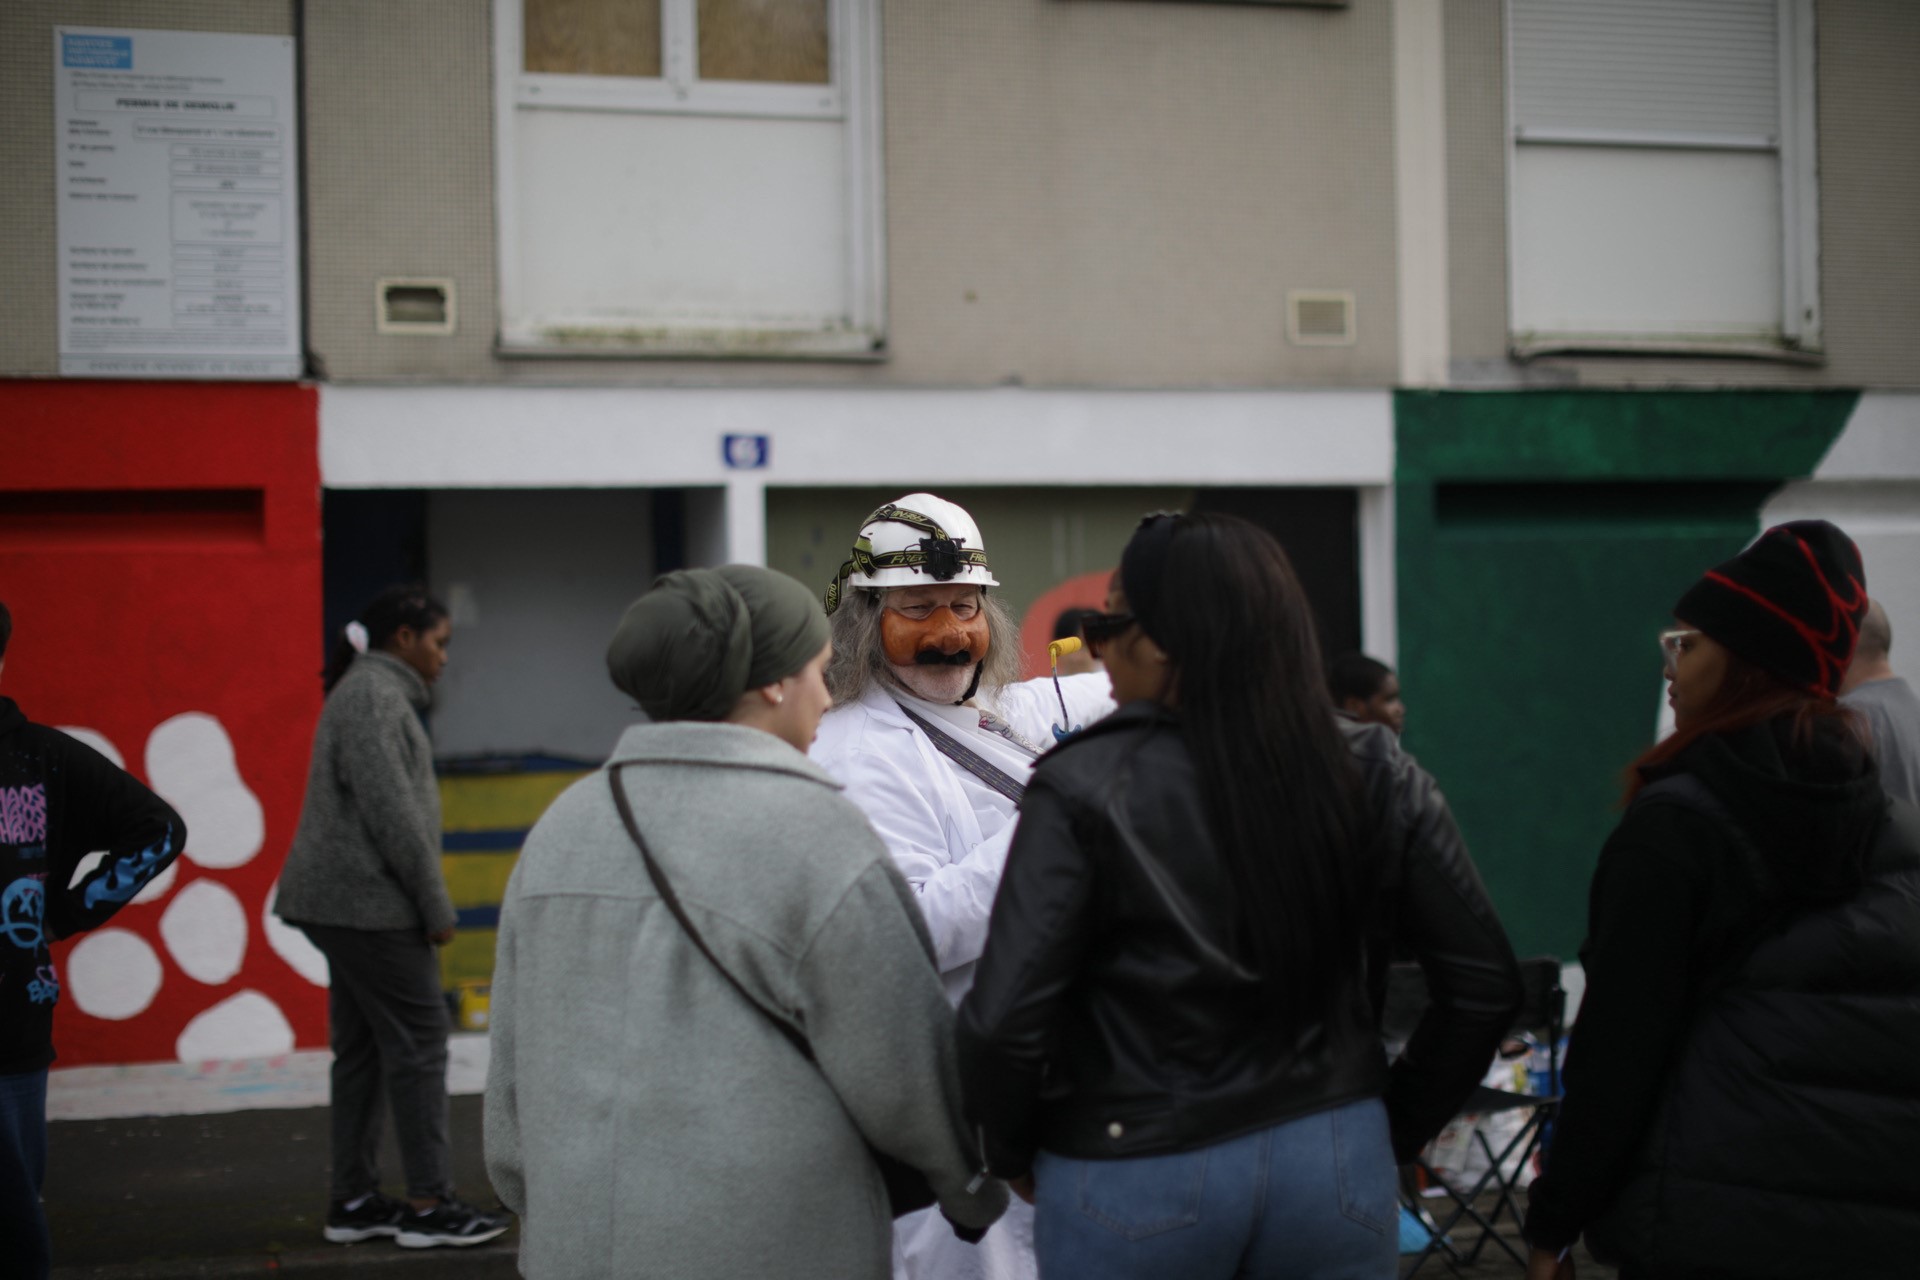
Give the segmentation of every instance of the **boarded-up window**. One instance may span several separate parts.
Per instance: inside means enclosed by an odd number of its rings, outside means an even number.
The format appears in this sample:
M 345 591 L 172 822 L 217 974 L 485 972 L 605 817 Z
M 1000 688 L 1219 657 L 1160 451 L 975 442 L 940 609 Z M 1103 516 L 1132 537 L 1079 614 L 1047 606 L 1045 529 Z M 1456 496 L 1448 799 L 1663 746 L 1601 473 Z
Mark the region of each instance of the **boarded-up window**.
M 640 77 L 661 76 L 661 0 L 524 0 L 524 71 L 532 73 Z
M 880 236 L 877 0 L 495 0 L 502 107 L 497 135 L 503 350 L 533 354 L 871 355 L 883 342 Z
M 830 80 L 828 0 L 699 0 L 697 13 L 698 73 L 702 79 L 721 80 L 824 84 Z

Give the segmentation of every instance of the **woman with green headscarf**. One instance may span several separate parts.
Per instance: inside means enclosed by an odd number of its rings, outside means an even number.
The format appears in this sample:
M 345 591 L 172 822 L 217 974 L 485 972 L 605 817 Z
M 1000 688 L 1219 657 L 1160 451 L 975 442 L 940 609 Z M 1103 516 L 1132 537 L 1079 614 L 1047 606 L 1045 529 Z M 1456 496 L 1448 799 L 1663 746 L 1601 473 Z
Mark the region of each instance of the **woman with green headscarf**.
M 1005 1188 L 980 1178 L 960 1109 L 951 1017 L 911 893 L 860 813 L 804 754 L 827 706 L 828 625 L 817 599 L 797 581 L 766 569 L 736 565 L 666 574 L 624 614 L 607 652 L 610 676 L 651 718 L 624 733 L 607 767 L 570 787 L 531 831 L 503 901 L 492 1000 L 492 1058 L 486 1098 L 487 1167 L 501 1198 L 523 1218 L 520 1267 L 529 1280 L 623 1275 L 887 1277 L 892 1215 L 873 1150 L 923 1172 L 945 1214 L 971 1236 L 1004 1208 Z

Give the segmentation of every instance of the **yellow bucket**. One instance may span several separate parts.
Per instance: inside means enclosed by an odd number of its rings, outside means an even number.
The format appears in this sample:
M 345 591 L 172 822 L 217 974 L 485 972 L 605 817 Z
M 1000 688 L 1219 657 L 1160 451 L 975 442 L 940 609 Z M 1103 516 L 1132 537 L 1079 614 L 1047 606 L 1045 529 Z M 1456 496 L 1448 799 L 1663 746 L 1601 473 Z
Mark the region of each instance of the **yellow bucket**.
M 469 980 L 457 983 L 457 1016 L 460 1027 L 465 1030 L 480 1031 L 488 1029 L 490 1020 L 490 982 Z

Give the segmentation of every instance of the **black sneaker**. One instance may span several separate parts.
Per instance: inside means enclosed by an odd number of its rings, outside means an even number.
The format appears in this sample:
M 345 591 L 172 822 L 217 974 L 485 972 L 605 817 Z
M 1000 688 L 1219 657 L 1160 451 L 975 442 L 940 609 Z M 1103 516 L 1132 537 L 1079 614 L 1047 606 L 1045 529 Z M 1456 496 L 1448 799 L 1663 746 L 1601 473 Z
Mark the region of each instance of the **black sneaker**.
M 404 1202 L 387 1197 L 376 1191 L 350 1201 L 335 1201 L 330 1204 L 324 1229 L 325 1240 L 337 1243 L 354 1243 L 378 1237 L 395 1237 L 400 1233 L 402 1219 L 410 1213 L 410 1206 Z
M 421 1248 L 443 1246 L 464 1247 L 484 1243 L 504 1233 L 509 1225 L 504 1217 L 487 1214 L 456 1200 L 447 1200 L 425 1211 L 408 1210 L 399 1223 L 396 1238 L 400 1247 Z

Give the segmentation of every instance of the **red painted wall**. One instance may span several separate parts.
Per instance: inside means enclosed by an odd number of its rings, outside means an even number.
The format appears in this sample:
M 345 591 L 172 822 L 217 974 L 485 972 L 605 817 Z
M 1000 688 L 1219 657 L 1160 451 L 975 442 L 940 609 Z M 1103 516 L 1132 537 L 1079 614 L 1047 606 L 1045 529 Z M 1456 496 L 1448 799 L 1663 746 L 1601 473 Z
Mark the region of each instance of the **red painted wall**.
M 1110 569 L 1081 575 L 1058 584 L 1040 596 L 1027 610 L 1021 623 L 1022 679 L 1030 679 L 1050 674 L 1051 664 L 1048 649 L 1055 623 L 1065 609 L 1079 607 L 1104 610 Z
M 236 865 L 208 867 L 194 862 L 195 844 L 214 839 L 218 819 L 200 823 L 185 805 L 190 837 L 171 890 L 159 901 L 128 904 L 109 925 L 138 935 L 160 959 L 160 984 L 143 1010 L 113 1018 L 89 1016 L 75 999 L 68 959 L 76 942 L 55 947 L 65 986 L 54 1033 L 61 1065 L 175 1059 L 181 1034 L 195 1016 L 249 990 L 278 1006 L 302 1047 L 325 1042 L 325 994 L 268 945 L 262 911 L 298 817 L 312 732 L 320 704 L 321 559 L 316 391 L 298 385 L 0 381 L 0 594 L 14 614 L 15 630 L 0 685 L 38 723 L 92 728 L 117 746 L 129 771 L 148 781 L 146 744 L 155 727 L 186 712 L 213 716 L 232 744 L 240 782 L 259 801 L 265 822 L 257 852 Z M 199 981 L 182 968 L 159 925 L 169 906 L 192 883 L 210 877 L 245 907 L 245 942 L 238 974 L 219 982 Z

